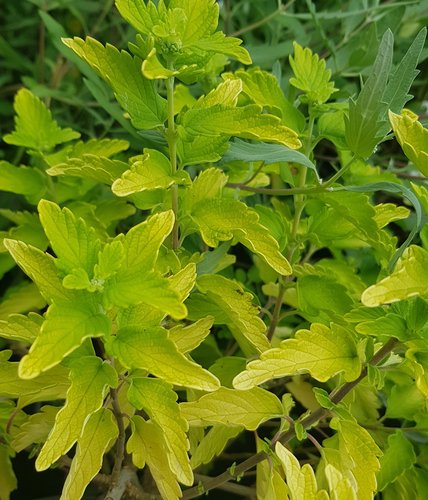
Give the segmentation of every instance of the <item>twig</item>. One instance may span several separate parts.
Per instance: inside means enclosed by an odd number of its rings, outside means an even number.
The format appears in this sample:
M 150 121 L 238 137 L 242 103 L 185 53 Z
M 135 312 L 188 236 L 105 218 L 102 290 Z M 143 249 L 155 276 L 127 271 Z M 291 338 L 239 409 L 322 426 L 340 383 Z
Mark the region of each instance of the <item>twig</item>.
M 225 483 L 218 487 L 221 490 L 240 495 L 247 499 L 255 498 L 256 494 L 255 490 L 249 486 L 241 485 L 234 483 Z M 195 474 L 195 479 L 199 481 L 205 481 L 211 478 L 205 475 L 199 474 Z

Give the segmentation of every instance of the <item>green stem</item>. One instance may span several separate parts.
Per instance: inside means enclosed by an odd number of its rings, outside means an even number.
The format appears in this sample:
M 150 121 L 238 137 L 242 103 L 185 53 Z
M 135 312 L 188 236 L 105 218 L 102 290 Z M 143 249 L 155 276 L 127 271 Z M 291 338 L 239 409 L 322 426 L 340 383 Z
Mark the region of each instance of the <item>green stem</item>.
M 168 143 L 171 166 L 171 172 L 174 176 L 177 170 L 177 134 L 175 125 L 174 112 L 174 76 L 168 78 L 166 84 L 167 92 L 168 114 L 168 127 L 166 131 L 166 138 Z M 171 206 L 174 213 L 175 220 L 172 235 L 172 249 L 176 251 L 179 247 L 178 209 L 178 186 L 174 183 L 171 187 Z

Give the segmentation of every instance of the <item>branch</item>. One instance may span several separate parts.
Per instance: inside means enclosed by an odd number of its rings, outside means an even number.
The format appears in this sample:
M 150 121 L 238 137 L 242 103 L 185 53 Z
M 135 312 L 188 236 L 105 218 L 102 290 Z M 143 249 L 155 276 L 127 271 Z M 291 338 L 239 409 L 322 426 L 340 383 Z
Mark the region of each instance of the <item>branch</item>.
M 208 479 L 197 486 L 184 491 L 182 496 L 183 500 L 195 498 L 214 488 L 218 488 L 225 483 L 242 475 L 248 470 L 254 467 L 268 457 L 268 454 L 264 452 L 259 452 L 235 467 L 233 476 L 228 470 L 216 477 Z M 333 390 L 329 395 L 332 402 L 336 404 L 340 402 L 360 382 L 367 376 L 367 365 L 362 371 L 359 377 L 354 381 L 346 383 L 336 390 Z M 378 350 L 368 364 L 373 366 L 378 365 L 394 348 L 398 342 L 395 338 L 391 338 L 382 348 Z M 330 411 L 320 407 L 302 420 L 301 425 L 306 429 L 310 427 L 321 419 L 329 415 Z M 292 427 L 280 437 L 279 442 L 285 444 L 295 437 L 295 431 Z

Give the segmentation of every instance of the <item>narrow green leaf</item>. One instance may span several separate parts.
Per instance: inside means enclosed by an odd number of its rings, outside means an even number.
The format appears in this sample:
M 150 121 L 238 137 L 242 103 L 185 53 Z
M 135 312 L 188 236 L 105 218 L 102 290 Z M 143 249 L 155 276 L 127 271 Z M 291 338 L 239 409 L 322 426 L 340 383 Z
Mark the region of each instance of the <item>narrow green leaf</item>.
M 144 369 L 167 382 L 206 391 L 216 390 L 220 384 L 216 377 L 195 363 L 189 360 L 178 351 L 173 341 L 169 339 L 167 331 L 162 328 L 143 329 L 136 327 L 123 327 L 111 341 L 108 348 L 112 355 L 117 356 L 124 366 L 132 369 L 137 368 Z
M 164 434 L 170 468 L 180 482 L 189 486 L 193 484 L 193 474 L 187 453 L 189 449 L 189 444 L 186 433 L 188 429 L 188 423 L 181 415 L 177 402 L 178 397 L 171 385 L 159 379 L 149 378 L 138 378 L 136 377 L 132 379 L 131 385 L 128 391 L 128 398 L 133 405 L 139 410 L 143 409 L 150 418 L 153 423 L 157 425 Z
M 119 104 L 130 114 L 132 123 L 137 129 L 152 129 L 163 125 L 167 117 L 166 100 L 157 93 L 153 82 L 144 78 L 140 70 L 142 61 L 137 57 L 133 57 L 126 51 L 119 51 L 111 45 L 104 46 L 96 40 L 90 37 L 85 40 L 76 37 L 72 39 L 64 39 L 63 42 L 90 65 L 104 79 L 110 84 L 114 91 Z
M 77 449 L 64 485 L 61 497 L 62 500 L 73 499 L 78 500 L 83 497 L 85 489 L 101 468 L 104 454 L 111 444 L 118 437 L 118 428 L 112 412 L 107 409 L 102 408 L 90 416 L 85 424 L 81 435 L 78 439 Z
M 275 395 L 263 389 L 256 387 L 246 391 L 239 391 L 232 389 L 222 387 L 216 391 L 205 395 L 197 401 L 193 402 L 181 403 L 180 407 L 182 415 L 188 420 L 190 426 L 202 426 L 218 424 L 222 424 L 232 426 L 244 427 L 248 430 L 256 430 L 260 424 L 270 419 L 281 417 L 283 413 L 283 409 L 280 401 Z
M 313 323 L 310 330 L 302 329 L 295 334 L 295 338 L 282 341 L 280 348 L 271 349 L 262 353 L 259 360 L 250 361 L 247 366 L 247 370 L 236 376 L 233 383 L 235 388 L 245 390 L 260 384 L 268 380 L 304 372 L 309 372 L 313 378 L 322 382 L 326 381 L 338 373 L 343 372 L 345 380 L 350 381 L 355 380 L 361 372 L 361 365 L 354 340 L 348 331 L 338 325 L 332 324 L 330 328 L 321 324 Z
M 36 468 L 39 472 L 51 466 L 56 460 L 67 452 L 81 435 L 83 428 L 88 417 L 100 409 L 108 386 L 113 387 L 117 386 L 117 374 L 111 366 L 97 357 L 92 356 L 80 358 L 73 362 L 70 373 L 71 385 L 67 395 L 65 406 L 59 411 L 56 417 L 54 426 L 36 461 Z
M 14 103 L 14 108 L 16 113 L 15 122 L 15 131 L 3 137 L 4 141 L 10 144 L 40 151 L 47 151 L 51 149 L 56 145 L 79 138 L 80 134 L 69 128 L 62 129 L 52 117 L 51 113 L 41 100 L 27 89 L 23 88 L 16 95 Z

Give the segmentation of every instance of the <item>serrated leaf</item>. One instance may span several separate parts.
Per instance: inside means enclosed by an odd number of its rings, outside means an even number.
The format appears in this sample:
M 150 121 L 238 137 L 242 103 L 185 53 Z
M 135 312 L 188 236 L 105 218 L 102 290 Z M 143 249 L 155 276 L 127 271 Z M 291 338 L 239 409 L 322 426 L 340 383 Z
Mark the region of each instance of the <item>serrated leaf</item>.
M 80 133 L 76 132 L 69 128 L 62 129 L 53 118 L 50 111 L 41 100 L 27 89 L 23 88 L 16 95 L 14 103 L 14 108 L 16 113 L 15 122 L 15 129 L 11 134 L 7 134 L 3 139 L 6 143 L 31 149 L 42 151 L 47 151 L 53 148 L 54 146 L 80 137 Z
M 127 163 L 117 160 L 113 160 L 102 156 L 98 156 L 91 154 L 85 154 L 78 158 L 70 158 L 63 162 L 56 164 L 47 170 L 47 173 L 52 176 L 66 175 L 88 179 L 110 185 L 128 169 Z
M 109 158 L 114 155 L 128 149 L 130 145 L 128 141 L 121 139 L 112 139 L 105 138 L 101 139 L 91 139 L 85 142 L 79 141 L 73 145 L 73 147 L 69 154 L 69 158 L 79 158 L 87 154 L 96 156 L 100 156 L 104 158 Z
M 170 160 L 159 151 L 150 149 L 145 149 L 143 158 L 135 162 L 131 165 L 130 169 L 125 171 L 118 180 L 117 178 L 112 186 L 113 193 L 121 197 L 149 190 L 162 189 L 168 189 L 172 184 L 190 183 L 190 179 L 184 170 L 173 174 Z
M 192 468 L 196 469 L 200 465 L 209 463 L 224 450 L 230 440 L 234 438 L 242 432 L 243 428 L 236 426 L 232 426 L 217 424 L 212 426 L 205 436 L 200 441 L 192 456 L 190 461 Z
M 426 176 L 428 175 L 428 129 L 424 128 L 422 124 L 418 120 L 418 116 L 410 110 L 404 109 L 400 115 L 389 112 L 389 118 L 395 135 L 407 158 Z
M 222 82 L 215 88 L 206 95 L 200 97 L 192 107 L 194 109 L 208 108 L 217 104 L 221 104 L 230 107 L 236 107 L 240 93 L 242 92 L 242 81 L 239 79 L 229 79 Z
M 0 469 L 2 472 L 0 475 L 0 498 L 3 500 L 9 500 L 11 492 L 15 490 L 18 486 L 17 479 L 13 471 L 10 453 L 10 449 L 7 444 L 0 443 Z
M 187 453 L 189 449 L 189 443 L 186 433 L 188 429 L 188 422 L 181 416 L 177 400 L 178 397 L 171 385 L 159 379 L 149 378 L 138 378 L 132 378 L 131 386 L 128 391 L 128 400 L 139 410 L 143 409 L 150 418 L 153 423 L 157 425 L 164 434 L 170 468 L 180 482 L 189 486 L 193 484 L 193 474 Z
M 170 500 L 178 500 L 182 495 L 181 491 L 174 474 L 170 468 L 168 458 L 163 432 L 159 427 L 151 422 L 146 422 L 139 416 L 135 416 L 131 418 L 132 429 L 132 433 L 127 443 L 127 453 L 132 454 L 133 462 L 137 467 L 142 468 L 147 464 L 159 490 L 163 498 Z
M 84 40 L 76 37 L 72 39 L 64 39 L 63 42 L 90 65 L 104 79 L 110 84 L 114 91 L 119 104 L 129 113 L 133 126 L 139 129 L 152 129 L 163 125 L 167 117 L 166 100 L 157 93 L 153 82 L 144 78 L 140 70 L 142 61 L 137 57 L 133 57 L 126 51 L 119 51 L 111 45 L 104 46 L 93 38 L 89 37 Z
M 288 499 L 290 498 L 290 491 L 281 474 L 279 471 L 279 467 L 270 460 L 265 460 L 258 463 L 257 468 L 256 487 L 257 499 L 269 500 Z M 257 452 L 266 451 L 266 447 L 267 443 L 259 438 L 256 438 Z
M 36 203 L 45 192 L 46 190 L 46 183 L 45 178 L 41 172 L 37 169 L 23 166 L 18 167 L 6 161 L 0 161 L 0 191 L 5 191 L 26 196 L 32 203 Z
M 85 356 L 74 361 L 71 366 L 70 376 L 71 386 L 67 393 L 66 403 L 56 415 L 55 424 L 36 461 L 36 470 L 41 471 L 47 469 L 60 457 L 66 453 L 81 435 L 82 430 L 88 417 L 100 409 L 108 386 L 113 387 L 117 386 L 117 374 L 111 366 L 96 356 Z
M 176 346 L 168 337 L 167 331 L 160 327 L 148 329 L 127 326 L 119 330 L 117 335 L 111 341 L 109 348 L 112 355 L 117 356 L 124 366 L 132 369 L 137 368 L 144 369 L 167 382 L 206 391 L 216 390 L 219 386 L 218 379 L 195 363 L 189 360 L 177 350 Z
M 332 324 L 330 328 L 321 324 L 313 323 L 310 330 L 302 329 L 298 331 L 293 339 L 288 339 L 281 342 L 281 347 L 268 350 L 262 353 L 259 360 L 250 361 L 245 371 L 235 377 L 233 384 L 236 389 L 248 389 L 271 379 L 292 375 L 297 373 L 308 372 L 317 380 L 325 382 L 338 373 L 344 372 L 343 377 L 348 381 L 356 380 L 362 370 L 355 343 L 348 331 L 338 325 Z
M 372 335 L 384 340 L 390 337 L 394 337 L 402 341 L 408 340 L 412 333 L 409 330 L 406 322 L 400 315 L 390 313 L 370 321 L 365 321 L 355 326 L 355 330 L 359 333 L 366 335 Z
M 416 460 L 415 452 L 411 443 L 403 434 L 399 429 L 398 431 L 388 437 L 388 446 L 380 460 L 380 470 L 377 475 L 377 487 L 378 491 L 383 491 L 387 485 L 395 481 L 405 471 L 410 468 L 415 464 Z
M 187 189 L 182 201 L 184 211 L 189 212 L 200 202 L 206 201 L 208 199 L 215 198 L 220 196 L 223 188 L 226 184 L 227 180 L 227 176 L 219 168 L 209 168 L 199 173 L 199 174 L 193 181 L 192 185 Z
M 0 337 L 7 338 L 5 339 L 21 342 L 32 343 L 40 332 L 40 328 L 43 322 L 43 318 L 39 315 L 35 313 L 29 313 L 29 315 L 25 316 L 18 314 L 13 314 L 9 316 L 7 321 L 3 320 L 0 320 Z
M 308 48 L 303 49 L 297 42 L 293 42 L 294 52 L 294 57 L 290 56 L 289 61 L 295 77 L 290 78 L 290 84 L 304 92 L 308 101 L 315 104 L 322 104 L 327 101 L 334 92 L 338 90 L 334 86 L 334 82 L 330 82 L 331 74 L 331 70 L 326 69 L 326 61 L 315 54 Z
M 348 455 L 352 460 L 351 471 L 356 481 L 357 487 L 357 496 L 358 500 L 372 500 L 374 493 L 377 489 L 376 474 L 380 468 L 380 466 L 378 458 L 382 453 L 369 433 L 369 432 L 354 422 L 345 420 L 338 423 L 339 447 L 340 453 Z
M 41 294 L 49 304 L 54 300 L 68 300 L 70 296 L 69 292 L 63 287 L 60 279 L 59 279 L 53 257 L 30 245 L 26 245 L 25 243 L 9 239 L 5 239 L 3 243 L 16 262 L 22 269 L 34 282 L 37 286 Z
M 102 249 L 98 254 L 98 261 L 94 268 L 94 278 L 100 280 L 106 280 L 116 273 L 120 268 L 125 257 L 125 252 L 123 243 L 119 240 L 113 240 L 113 241 L 104 245 Z
M 285 473 L 285 479 L 290 491 L 290 496 L 291 500 L 298 500 L 302 499 L 309 500 L 317 500 L 317 496 L 318 488 L 313 469 L 309 464 L 305 464 L 301 469 L 299 462 L 295 456 L 278 441 L 275 446 L 275 452 L 280 460 Z
M 337 468 L 330 464 L 326 464 L 324 472 L 327 480 L 328 481 L 331 498 L 333 500 L 357 500 L 357 494 L 351 483 L 349 479 L 343 476 L 342 474 Z
M 190 426 L 202 426 L 220 424 L 243 427 L 248 430 L 256 430 L 260 424 L 270 419 L 281 417 L 283 413 L 283 409 L 280 401 L 275 395 L 263 389 L 256 387 L 246 391 L 239 391 L 232 389 L 221 387 L 217 391 L 204 395 L 197 401 L 193 402 L 181 403 L 180 408 L 182 414 L 188 421 Z
M 410 210 L 405 207 L 395 205 L 391 203 L 383 203 L 377 205 L 374 207 L 376 212 L 374 219 L 377 224 L 379 228 L 383 228 L 390 223 L 397 220 L 405 219 L 411 214 Z
M 388 304 L 414 296 L 421 295 L 428 293 L 428 252 L 421 247 L 412 245 L 404 251 L 402 256 L 397 263 L 395 268 L 391 274 L 376 284 L 366 289 L 362 295 L 361 300 L 364 305 L 370 307 L 375 307 L 384 304 Z
M 237 139 L 229 144 L 229 148 L 223 156 L 222 163 L 240 160 L 240 161 L 251 162 L 262 161 L 267 165 L 280 162 L 296 163 L 304 166 L 314 171 L 317 178 L 319 177 L 315 166 L 306 155 L 282 145 L 269 144 L 261 142 L 253 143 L 245 142 Z
M 174 343 L 179 351 L 184 354 L 190 352 L 200 345 L 209 334 L 214 321 L 213 316 L 207 316 L 206 318 L 202 318 L 194 323 L 186 326 L 182 325 L 178 325 L 169 330 L 169 337 Z
M 101 468 L 104 454 L 111 444 L 118 437 L 118 428 L 112 413 L 109 409 L 102 408 L 90 416 L 85 424 L 81 435 L 78 439 L 76 453 L 74 457 L 61 494 L 61 499 L 73 499 L 77 500 L 82 499 L 85 489 Z
M 150 0 L 146 3 L 132 0 L 115 0 L 115 4 L 122 17 L 127 21 L 138 31 L 143 34 L 148 35 L 155 24 L 161 19 L 154 3 Z
M 57 204 L 45 200 L 41 200 L 38 206 L 39 216 L 45 232 L 58 259 L 57 263 L 60 268 L 67 272 L 77 268 L 83 268 L 88 275 L 92 275 L 93 268 L 97 261 L 99 249 L 99 243 L 96 239 L 94 229 L 87 226 L 84 220 L 76 217 L 69 209 L 65 208 L 61 209 Z
M 70 301 L 52 304 L 47 311 L 46 318 L 36 339 L 32 345 L 29 352 L 21 359 L 19 369 L 19 376 L 26 379 L 30 379 L 36 377 L 41 373 L 57 365 L 68 355 L 80 346 L 86 338 L 105 336 L 110 332 L 111 326 L 110 321 L 100 308 L 95 298 L 85 292 L 75 292 Z
M 54 425 L 55 417 L 60 408 L 52 406 L 43 406 L 38 413 L 30 415 L 26 421 L 20 426 L 19 431 L 15 434 L 11 445 L 15 451 L 19 453 L 32 444 L 39 444 L 45 442 L 48 435 Z
M 222 323 L 228 326 L 241 348 L 249 355 L 253 354 L 257 352 L 262 352 L 269 348 L 270 344 L 265 334 L 266 330 L 266 326 L 259 316 L 259 310 L 252 302 L 252 295 L 244 290 L 239 283 L 236 282 L 219 275 L 210 275 L 206 274 L 201 276 L 197 280 L 197 287 L 199 291 L 206 295 L 209 300 L 215 304 L 216 308 L 220 309 L 222 313 L 221 317 L 216 316 L 214 308 L 213 313 L 216 317 L 215 323 Z
M 180 131 L 177 143 L 177 153 L 180 160 L 180 164 L 183 166 L 197 165 L 207 163 L 214 163 L 220 160 L 224 152 L 226 151 L 229 138 L 228 136 L 197 136 L 193 138 L 189 137 L 184 137 L 185 135 L 184 131 Z M 182 130 L 180 125 L 178 125 L 177 129 Z
M 285 257 L 280 253 L 277 241 L 272 237 L 267 229 L 259 223 L 259 217 L 257 212 L 238 200 L 212 198 L 196 204 L 192 210 L 192 218 L 197 225 L 206 244 L 213 247 L 217 247 L 220 241 L 227 241 L 234 238 L 266 261 L 274 270 L 283 275 L 289 275 L 291 271 L 291 266 Z
M 248 52 L 245 48 L 240 46 L 242 42 L 242 39 L 227 36 L 222 32 L 217 32 L 207 37 L 201 38 L 193 42 L 192 47 L 196 49 L 217 54 L 223 54 L 237 60 L 243 64 L 251 64 L 252 60 Z
M 262 113 L 262 108 L 257 105 L 249 105 L 242 107 L 232 108 L 219 104 L 206 108 L 193 108 L 185 112 L 182 121 L 186 136 L 233 136 L 272 142 L 285 145 L 292 149 L 297 149 L 302 146 L 295 132 L 289 128 L 281 124 L 281 120 L 277 117 L 272 115 Z

